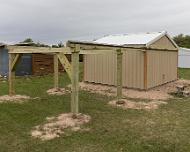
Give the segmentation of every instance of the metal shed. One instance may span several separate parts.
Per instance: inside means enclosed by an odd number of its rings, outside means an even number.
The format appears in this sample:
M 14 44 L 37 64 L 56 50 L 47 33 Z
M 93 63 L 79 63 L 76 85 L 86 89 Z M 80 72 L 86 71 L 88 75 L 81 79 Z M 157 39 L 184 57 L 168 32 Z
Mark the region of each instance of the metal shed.
M 178 67 L 183 68 L 190 68 L 190 49 L 186 48 L 179 48 L 178 61 L 179 59 L 178 66 Z
M 123 76 L 122 82 L 124 87 L 145 90 L 176 80 L 178 77 L 177 71 L 178 63 L 178 47 L 175 43 L 165 31 L 161 32 L 149 33 L 133 34 L 109 35 L 94 41 L 94 43 L 124 46 L 128 47 L 123 51 L 123 62 L 122 66 Z M 116 54 L 112 54 L 104 55 L 84 55 L 84 81 L 89 82 L 111 85 L 116 85 L 117 76 L 116 71 L 117 61 Z
M 7 77 L 8 71 L 8 52 L 6 48 L 5 50 L 5 44 L 0 44 L 0 75 L 5 76 L 6 75 Z
M 15 70 L 17 76 L 30 75 L 32 74 L 32 58 L 31 54 L 26 54 L 22 56 L 16 68 L 16 72 Z M 8 51 L 5 46 L 7 45 L 1 45 L 0 48 L 0 75 L 4 76 L 8 76 Z

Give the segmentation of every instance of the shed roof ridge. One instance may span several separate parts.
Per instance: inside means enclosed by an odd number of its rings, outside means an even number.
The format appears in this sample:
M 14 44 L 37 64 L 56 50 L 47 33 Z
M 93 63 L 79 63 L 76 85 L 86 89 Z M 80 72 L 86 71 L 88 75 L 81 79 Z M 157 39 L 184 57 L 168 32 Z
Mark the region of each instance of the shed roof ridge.
M 114 34 L 105 36 L 94 41 L 94 42 L 99 43 L 105 44 L 124 45 L 129 45 L 138 44 L 136 45 L 140 44 L 148 46 L 163 36 L 167 34 L 167 32 L 166 31 L 163 31 L 159 32 L 152 32 L 138 33 L 134 34 L 136 33 L 122 34 Z
M 166 31 L 162 31 L 158 32 L 146 32 L 132 33 L 127 33 L 121 34 L 123 33 L 119 34 L 108 34 L 103 36 L 103 37 L 112 36 L 125 36 L 138 35 L 142 35 L 155 34 L 159 34 L 166 33 Z

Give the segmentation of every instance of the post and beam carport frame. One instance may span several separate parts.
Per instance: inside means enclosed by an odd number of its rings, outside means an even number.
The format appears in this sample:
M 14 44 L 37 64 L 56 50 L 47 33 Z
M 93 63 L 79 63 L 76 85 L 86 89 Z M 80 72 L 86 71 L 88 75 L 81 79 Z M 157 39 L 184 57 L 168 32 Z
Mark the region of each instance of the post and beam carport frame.
M 117 46 L 115 45 L 111 45 L 92 43 L 86 42 L 72 41 L 68 41 L 66 45 L 66 47 L 60 48 L 37 47 L 23 46 L 7 46 L 8 51 L 9 55 L 9 95 L 11 96 L 15 95 L 15 89 L 14 85 L 15 77 L 15 68 L 18 62 L 22 55 L 23 54 L 28 54 L 26 53 L 32 54 L 37 53 L 48 54 L 52 54 L 54 57 L 54 88 L 58 88 L 59 87 L 58 82 L 59 82 L 58 75 L 58 60 L 64 67 L 64 68 L 70 79 L 72 84 L 71 87 L 71 112 L 74 113 L 78 113 L 79 111 L 79 58 L 79 54 L 101 54 L 116 53 L 117 55 L 117 100 L 120 100 L 122 97 L 122 55 L 125 50 L 126 47 Z M 71 54 L 72 57 L 71 64 L 68 60 L 65 55 L 67 54 Z

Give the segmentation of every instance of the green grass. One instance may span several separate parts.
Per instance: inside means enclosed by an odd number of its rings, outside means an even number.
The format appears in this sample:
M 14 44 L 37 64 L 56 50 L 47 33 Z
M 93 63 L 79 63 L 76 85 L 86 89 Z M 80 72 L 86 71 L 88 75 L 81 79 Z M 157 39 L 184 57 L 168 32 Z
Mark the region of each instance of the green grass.
M 53 86 L 53 80 L 52 75 L 41 77 L 34 77 L 22 78 L 20 77 L 16 79 L 16 88 L 18 94 L 25 94 L 34 97 L 40 97 L 40 99 L 33 100 L 22 104 L 4 103 L 0 104 L 0 152 L 123 152 L 190 152 L 190 99 L 186 98 L 182 99 L 174 99 L 168 102 L 170 103 L 156 110 L 150 112 L 141 110 L 124 110 L 117 108 L 113 108 L 107 105 L 107 102 L 112 98 L 96 94 L 92 94 L 84 91 L 80 92 L 80 112 L 88 114 L 92 117 L 92 121 L 85 126 L 91 129 L 87 132 L 77 132 L 62 136 L 53 140 L 47 141 L 42 141 L 38 139 L 31 138 L 30 132 L 33 127 L 44 122 L 46 117 L 58 115 L 58 114 L 70 111 L 70 95 L 58 96 L 48 96 L 45 91 Z M 7 82 L 0 83 L 0 95 L 7 94 Z M 60 77 L 60 83 L 62 87 L 70 83 L 68 78 L 65 74 Z M 180 77 L 189 78 L 188 74 L 190 70 L 180 69 Z
M 179 77 L 182 79 L 190 79 L 190 69 L 186 68 L 179 68 Z

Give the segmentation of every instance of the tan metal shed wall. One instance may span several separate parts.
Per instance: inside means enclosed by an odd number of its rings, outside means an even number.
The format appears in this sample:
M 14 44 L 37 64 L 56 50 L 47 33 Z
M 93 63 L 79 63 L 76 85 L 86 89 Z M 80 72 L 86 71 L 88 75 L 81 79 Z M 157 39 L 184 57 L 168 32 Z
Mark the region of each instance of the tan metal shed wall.
M 178 53 L 174 51 L 164 51 L 152 50 L 148 50 L 147 53 L 147 59 L 148 57 L 147 63 L 148 67 L 147 68 L 147 87 L 150 88 L 160 85 L 165 83 L 170 82 L 177 79 L 177 63 Z
M 158 40 L 152 44 L 151 43 L 150 48 L 155 49 L 162 49 L 173 50 L 177 50 L 177 49 L 171 41 L 172 40 L 168 40 L 170 39 L 166 36 L 164 36 Z
M 100 55 L 85 55 L 84 62 L 84 81 L 112 85 L 116 85 L 117 68 L 116 70 L 117 61 L 116 54 L 112 53 L 114 54 Z M 144 89 L 144 54 L 142 51 L 138 50 L 131 49 L 127 49 L 127 50 L 123 55 L 123 85 L 124 87 L 133 88 Z

